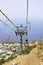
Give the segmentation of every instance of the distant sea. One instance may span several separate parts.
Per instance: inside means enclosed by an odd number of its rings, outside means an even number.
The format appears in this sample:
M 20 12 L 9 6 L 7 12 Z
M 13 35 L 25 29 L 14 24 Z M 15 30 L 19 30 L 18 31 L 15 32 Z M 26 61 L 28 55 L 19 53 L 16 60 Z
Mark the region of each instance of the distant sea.
M 28 35 L 26 38 L 26 36 L 22 39 L 25 40 L 27 38 L 30 40 L 38 40 L 43 38 L 43 21 L 30 21 L 31 25 L 30 23 L 31 29 L 30 33 L 28 28 Z M 20 41 L 20 37 L 16 36 L 15 34 L 10 28 L 6 27 L 7 28 L 2 27 L 2 25 L 0 25 L 0 41 L 3 41 L 7 38 L 11 39 L 9 40 L 11 41 L 15 40 Z M 6 31 L 6 29 L 7 29 L 7 30 Z

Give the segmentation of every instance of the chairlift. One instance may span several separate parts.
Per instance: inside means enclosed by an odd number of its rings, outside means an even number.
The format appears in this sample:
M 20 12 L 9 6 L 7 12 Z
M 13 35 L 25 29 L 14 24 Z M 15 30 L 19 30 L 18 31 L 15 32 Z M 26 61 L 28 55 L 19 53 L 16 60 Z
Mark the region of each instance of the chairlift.
M 3 13 L 0 9 L 0 11 L 6 18 L 16 29 L 16 32 L 12 27 L 8 26 L 9 27 L 14 31 L 15 31 L 16 35 L 19 35 L 20 36 L 20 40 L 21 44 L 20 46 L 21 50 L 22 53 L 22 36 L 25 35 L 27 36 L 27 26 L 25 26 L 25 27 L 21 25 L 19 26 L 15 26 L 15 24 Z M 27 14 L 26 18 L 26 22 L 28 22 L 28 0 L 27 1 L 27 11 L 26 16 Z M 30 24 L 30 23 L 29 22 L 29 24 Z M 6 24 L 6 26 L 7 26 L 7 25 Z
M 24 46 L 27 47 L 29 46 L 29 42 L 27 38 L 24 42 Z

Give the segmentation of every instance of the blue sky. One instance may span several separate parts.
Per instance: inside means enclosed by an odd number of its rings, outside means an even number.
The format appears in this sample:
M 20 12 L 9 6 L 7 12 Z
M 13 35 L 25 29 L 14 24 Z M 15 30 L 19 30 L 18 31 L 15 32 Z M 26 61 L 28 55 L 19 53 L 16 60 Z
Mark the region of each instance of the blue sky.
M 30 40 L 40 39 L 43 38 L 43 0 L 29 0 L 28 9 L 28 21 L 30 21 L 31 25 L 31 30 L 29 35 L 28 35 Z M 0 0 L 0 8 L 12 21 L 15 25 L 26 24 L 26 10 L 27 2 L 26 4 L 27 0 Z M 0 41 L 5 39 L 6 38 L 10 35 L 10 39 L 14 39 L 14 35 L 16 37 L 14 34 L 14 32 L 9 28 L 5 26 L 3 26 L 5 25 L 0 22 Z M 0 13 L 0 19 L 4 21 L 6 23 L 10 25 L 14 28 L 4 16 Z M 12 34 L 13 33 L 13 36 Z

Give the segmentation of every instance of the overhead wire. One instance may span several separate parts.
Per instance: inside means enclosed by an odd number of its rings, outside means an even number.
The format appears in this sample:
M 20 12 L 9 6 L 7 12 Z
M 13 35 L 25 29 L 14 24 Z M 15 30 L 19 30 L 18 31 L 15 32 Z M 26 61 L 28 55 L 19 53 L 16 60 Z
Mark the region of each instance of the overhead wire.
M 0 11 L 8 20 L 14 27 L 16 27 L 15 24 L 3 13 L 0 9 Z
M 15 31 L 11 26 L 7 24 L 2 20 L 0 20 L 1 23 L 2 21 L 3 25 L 4 23 L 6 27 L 7 26 L 15 32 Z

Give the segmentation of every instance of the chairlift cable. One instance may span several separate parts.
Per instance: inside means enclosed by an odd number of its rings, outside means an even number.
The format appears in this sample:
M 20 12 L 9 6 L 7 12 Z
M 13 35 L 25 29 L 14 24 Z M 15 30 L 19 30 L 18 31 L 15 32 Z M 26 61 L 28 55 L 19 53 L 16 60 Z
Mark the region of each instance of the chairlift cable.
M 15 24 L 3 13 L 0 9 L 0 11 L 8 20 L 14 27 L 16 27 Z
M 0 21 L 1 22 L 4 24 L 6 25 L 4 26 L 7 26 L 15 32 L 15 31 L 12 27 L 5 23 L 1 20 Z

